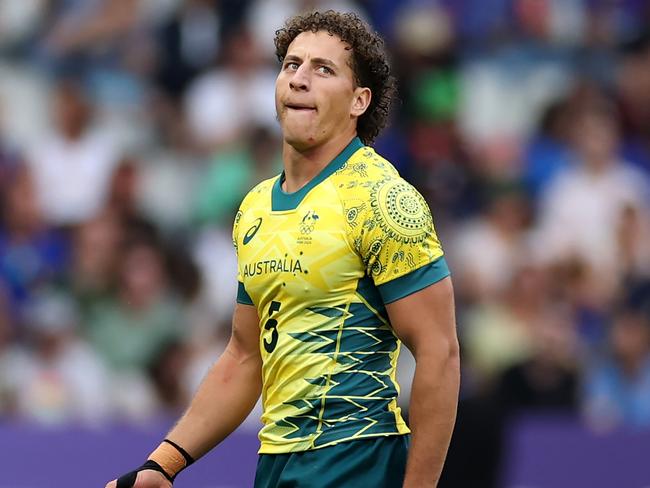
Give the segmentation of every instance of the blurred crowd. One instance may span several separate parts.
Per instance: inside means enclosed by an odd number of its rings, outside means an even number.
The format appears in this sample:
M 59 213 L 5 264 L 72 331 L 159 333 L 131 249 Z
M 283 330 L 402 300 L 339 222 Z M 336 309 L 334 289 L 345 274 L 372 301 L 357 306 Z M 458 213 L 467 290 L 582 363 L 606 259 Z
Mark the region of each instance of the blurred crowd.
M 391 123 L 375 145 L 427 198 L 454 277 L 463 360 L 460 429 L 470 428 L 492 409 L 500 417 L 524 411 L 560 411 L 579 417 L 596 430 L 650 427 L 650 4 L 643 0 L 369 0 L 363 1 L 247 0 L 0 0 L 0 420 L 97 423 L 117 419 L 139 422 L 179 413 L 228 339 L 236 288 L 236 264 L 231 242 L 232 219 L 242 196 L 257 182 L 280 172 L 282 165 L 273 96 L 277 65 L 272 36 L 289 15 L 308 8 L 356 11 L 385 36 L 401 86 Z M 401 370 L 403 403 L 407 408 L 412 360 L 405 354 Z

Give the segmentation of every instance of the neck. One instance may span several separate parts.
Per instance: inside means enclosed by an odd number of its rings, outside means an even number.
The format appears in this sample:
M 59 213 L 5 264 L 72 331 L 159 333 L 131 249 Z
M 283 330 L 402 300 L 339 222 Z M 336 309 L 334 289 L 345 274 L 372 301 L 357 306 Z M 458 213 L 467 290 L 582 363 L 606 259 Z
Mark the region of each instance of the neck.
M 354 138 L 356 134 L 352 132 L 344 132 L 320 145 L 302 150 L 296 148 L 285 141 L 283 143 L 283 156 L 285 179 L 281 187 L 285 192 L 292 193 L 299 190 L 323 170 L 350 142 Z

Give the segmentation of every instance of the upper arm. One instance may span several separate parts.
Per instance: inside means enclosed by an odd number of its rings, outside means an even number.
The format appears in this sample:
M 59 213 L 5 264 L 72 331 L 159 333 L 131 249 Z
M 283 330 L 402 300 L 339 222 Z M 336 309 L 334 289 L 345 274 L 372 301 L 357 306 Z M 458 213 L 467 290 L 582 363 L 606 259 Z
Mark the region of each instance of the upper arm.
M 399 177 L 395 176 L 377 182 L 368 195 L 369 203 L 360 208 L 357 219 L 351 219 L 348 211 L 348 222 L 352 227 L 355 236 L 356 250 L 363 260 L 367 274 L 371 276 L 385 304 L 394 331 L 414 354 L 419 345 L 439 345 L 446 344 L 457 349 L 454 309 L 453 290 L 442 247 L 434 228 L 432 215 L 424 198 L 414 187 Z
M 252 357 L 261 359 L 259 347 L 259 337 L 260 337 L 258 313 L 255 307 L 251 305 L 236 303 L 232 323 L 232 334 L 228 348 L 239 360 L 244 361 Z
M 432 349 L 439 350 L 443 349 L 457 354 L 458 345 L 456 329 L 454 299 L 452 282 L 450 276 L 407 296 L 386 305 L 391 324 L 396 334 L 413 353 L 416 358 L 419 351 Z

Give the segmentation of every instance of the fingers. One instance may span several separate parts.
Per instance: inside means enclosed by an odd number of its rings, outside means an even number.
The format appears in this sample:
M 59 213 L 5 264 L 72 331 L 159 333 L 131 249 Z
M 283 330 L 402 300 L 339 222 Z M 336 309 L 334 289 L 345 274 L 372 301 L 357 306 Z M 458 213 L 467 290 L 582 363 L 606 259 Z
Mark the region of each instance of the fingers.
M 105 485 L 105 488 L 117 488 L 117 480 L 112 480 L 112 481 Z

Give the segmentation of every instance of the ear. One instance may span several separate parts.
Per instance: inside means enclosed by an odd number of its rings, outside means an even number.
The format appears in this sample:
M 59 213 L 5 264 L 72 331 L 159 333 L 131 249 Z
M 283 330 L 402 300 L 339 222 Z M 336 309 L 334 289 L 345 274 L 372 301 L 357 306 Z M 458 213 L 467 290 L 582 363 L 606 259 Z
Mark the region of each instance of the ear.
M 352 100 L 351 115 L 356 117 L 360 117 L 368 108 L 370 104 L 372 95 L 370 89 L 366 87 L 357 87 L 354 91 L 353 99 Z

